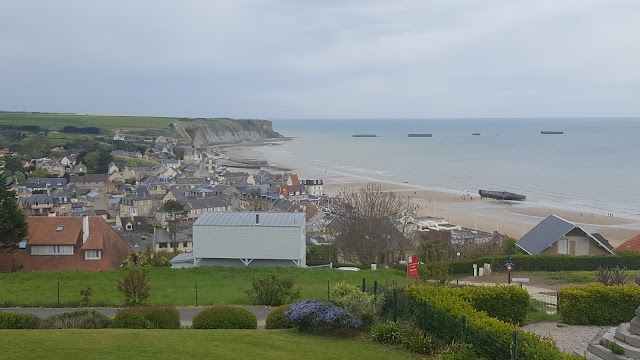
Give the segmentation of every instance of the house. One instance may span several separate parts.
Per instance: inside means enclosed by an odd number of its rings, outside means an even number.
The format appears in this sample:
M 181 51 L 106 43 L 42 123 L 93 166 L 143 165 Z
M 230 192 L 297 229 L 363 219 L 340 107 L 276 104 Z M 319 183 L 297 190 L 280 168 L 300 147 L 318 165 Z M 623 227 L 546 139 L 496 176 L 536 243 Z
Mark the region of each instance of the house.
M 184 155 L 183 157 L 184 161 L 191 163 L 199 162 L 202 160 L 202 156 L 198 151 L 198 150 L 190 146 L 186 146 L 184 150 Z
M 303 180 L 302 179 L 301 184 L 305 186 L 309 195 L 317 196 L 321 196 L 324 195 L 323 180 Z
M 193 223 L 193 266 L 210 266 L 214 265 L 229 266 L 247 266 L 256 267 L 265 266 L 306 267 L 306 246 L 305 213 L 239 212 L 210 212 L 202 215 Z
M 83 174 L 87 172 L 87 166 L 82 163 L 82 161 L 76 165 L 73 170 L 75 174 Z
M 286 186 L 287 185 L 299 185 L 300 183 L 300 182 L 297 175 L 295 174 L 290 174 L 286 173 L 284 178 Z
M 26 180 L 26 187 L 33 191 L 45 191 L 48 189 L 59 189 L 67 187 L 67 179 L 63 178 L 30 178 Z
M 133 194 L 120 198 L 120 203 L 119 216 L 123 217 L 136 216 L 147 216 L 150 212 L 153 206 L 153 199 L 147 188 L 143 186 L 139 186 L 134 194 Z
M 289 200 L 296 201 L 303 201 L 308 199 L 307 189 L 304 185 L 298 184 L 296 185 L 285 185 L 281 186 L 281 191 L 285 198 Z
M 554 215 L 550 215 L 527 233 L 522 238 L 517 241 L 516 245 L 528 254 L 565 254 L 574 256 L 597 255 L 614 254 L 609 244 L 602 241 L 577 225 L 558 216 Z
M 620 252 L 626 251 L 637 252 L 635 253 L 640 253 L 640 234 L 626 241 L 617 247 L 613 250 L 616 254 Z
M 177 250 L 183 252 L 192 252 L 193 241 L 192 240 L 192 226 L 193 222 L 190 222 L 186 228 L 176 232 L 176 236 Z M 160 228 L 155 231 L 154 240 L 153 239 L 154 247 L 154 251 L 173 251 L 173 242 L 170 234 L 165 228 Z
M 118 132 L 113 136 L 113 140 L 118 141 L 124 141 L 125 139 L 125 138 L 124 134 L 123 134 L 119 132 Z
M 60 161 L 61 164 L 66 167 L 69 167 L 75 164 L 76 159 L 76 155 L 66 155 L 68 156 L 64 156 Z
M 4 272 L 20 269 L 26 271 L 105 270 L 109 270 L 119 267 L 124 259 L 130 252 L 129 247 L 105 221 L 102 217 L 97 216 L 87 217 L 63 217 L 51 216 L 47 217 L 31 216 L 26 218 L 29 225 L 27 237 L 19 245 L 17 251 L 0 254 L 0 266 Z

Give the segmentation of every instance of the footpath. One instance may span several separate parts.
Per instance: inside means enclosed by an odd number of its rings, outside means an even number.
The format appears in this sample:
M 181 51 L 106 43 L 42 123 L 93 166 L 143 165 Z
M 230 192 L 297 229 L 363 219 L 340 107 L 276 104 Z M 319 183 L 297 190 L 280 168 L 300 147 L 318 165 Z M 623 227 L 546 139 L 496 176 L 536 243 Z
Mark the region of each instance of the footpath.
M 552 307 L 557 307 L 557 300 L 556 291 L 549 289 L 527 285 L 525 282 L 521 286 L 524 289 L 530 294 L 531 298 L 545 303 L 554 306 Z M 458 280 L 454 280 L 452 284 L 480 286 L 485 286 L 508 285 L 505 283 L 493 283 L 489 282 Z M 512 283 L 511 286 L 520 286 L 518 283 Z

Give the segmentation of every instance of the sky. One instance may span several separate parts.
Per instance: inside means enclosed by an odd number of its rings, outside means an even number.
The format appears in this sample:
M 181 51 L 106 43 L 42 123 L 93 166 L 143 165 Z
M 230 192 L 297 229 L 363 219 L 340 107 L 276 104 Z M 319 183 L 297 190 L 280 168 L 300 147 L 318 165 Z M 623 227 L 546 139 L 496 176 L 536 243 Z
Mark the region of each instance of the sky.
M 200 0 L 119 0 L 99 1 L 77 0 L 19 0 L 0 4 L 0 110 L 63 112 L 102 114 L 281 119 L 357 118 L 556 117 L 634 117 L 640 114 L 640 2 L 636 0 L 393 0 L 350 1 L 346 0 L 244 0 L 222 1 Z

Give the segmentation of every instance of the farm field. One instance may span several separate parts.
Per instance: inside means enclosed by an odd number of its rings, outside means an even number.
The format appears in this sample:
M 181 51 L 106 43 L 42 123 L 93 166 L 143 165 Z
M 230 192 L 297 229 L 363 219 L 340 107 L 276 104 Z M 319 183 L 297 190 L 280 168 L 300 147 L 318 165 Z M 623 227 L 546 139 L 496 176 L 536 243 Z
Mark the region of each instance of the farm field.
M 239 357 L 249 359 L 317 359 L 321 360 L 338 359 L 403 359 L 420 358 L 415 355 L 367 341 L 296 334 L 290 331 L 272 330 L 267 331 L 245 330 L 139 330 L 117 329 L 100 329 L 96 330 L 0 330 L 0 336 L 3 340 L 2 356 L 12 360 L 31 359 L 41 357 L 45 354 L 47 359 L 154 359 L 238 359 Z
M 52 114 L 14 113 L 0 113 L 0 124 L 9 125 L 36 125 L 46 129 L 61 129 L 65 126 L 88 127 L 98 127 L 104 129 L 116 129 L 120 128 L 125 129 L 160 129 L 164 130 L 169 128 L 169 124 L 182 119 L 174 117 L 123 116 L 101 115 Z
M 151 290 L 149 301 L 150 305 L 164 305 L 187 306 L 196 305 L 196 281 L 198 290 L 198 305 L 209 305 L 218 303 L 233 304 L 250 304 L 251 302 L 245 291 L 251 287 L 252 277 L 271 274 L 291 277 L 300 289 L 301 299 L 318 298 L 327 299 L 327 281 L 331 287 L 341 281 L 362 287 L 362 279 L 366 277 L 367 287 L 373 286 L 374 280 L 378 281 L 379 286 L 395 284 L 411 284 L 416 281 L 407 279 L 404 271 L 390 269 L 357 271 L 343 271 L 325 268 L 317 269 L 282 268 L 242 268 L 203 267 L 188 269 L 148 268 L 148 277 Z M 0 307 L 49 307 L 54 306 L 71 307 L 79 305 L 81 288 L 89 287 L 93 289 L 91 306 L 121 306 L 124 299 L 116 288 L 116 280 L 125 278 L 129 270 L 125 269 L 100 272 L 77 271 L 63 272 L 36 272 L 0 273 Z M 58 282 L 60 286 L 60 303 L 58 306 Z

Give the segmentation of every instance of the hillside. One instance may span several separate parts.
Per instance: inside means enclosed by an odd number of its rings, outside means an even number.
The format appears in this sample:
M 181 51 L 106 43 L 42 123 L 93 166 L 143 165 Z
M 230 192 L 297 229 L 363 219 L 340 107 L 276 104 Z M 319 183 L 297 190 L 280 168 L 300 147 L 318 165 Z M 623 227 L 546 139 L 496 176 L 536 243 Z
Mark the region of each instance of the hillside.
M 128 135 L 149 136 L 155 136 L 162 135 L 171 137 L 187 143 L 191 142 L 198 147 L 216 144 L 226 144 L 269 139 L 280 139 L 284 137 L 273 130 L 271 121 L 265 120 L 238 120 L 226 118 L 189 118 L 167 117 L 128 116 L 38 113 L 0 112 L 0 125 L 27 126 L 37 126 L 44 131 L 60 131 L 66 126 L 100 128 L 101 134 L 110 135 L 118 128 Z

